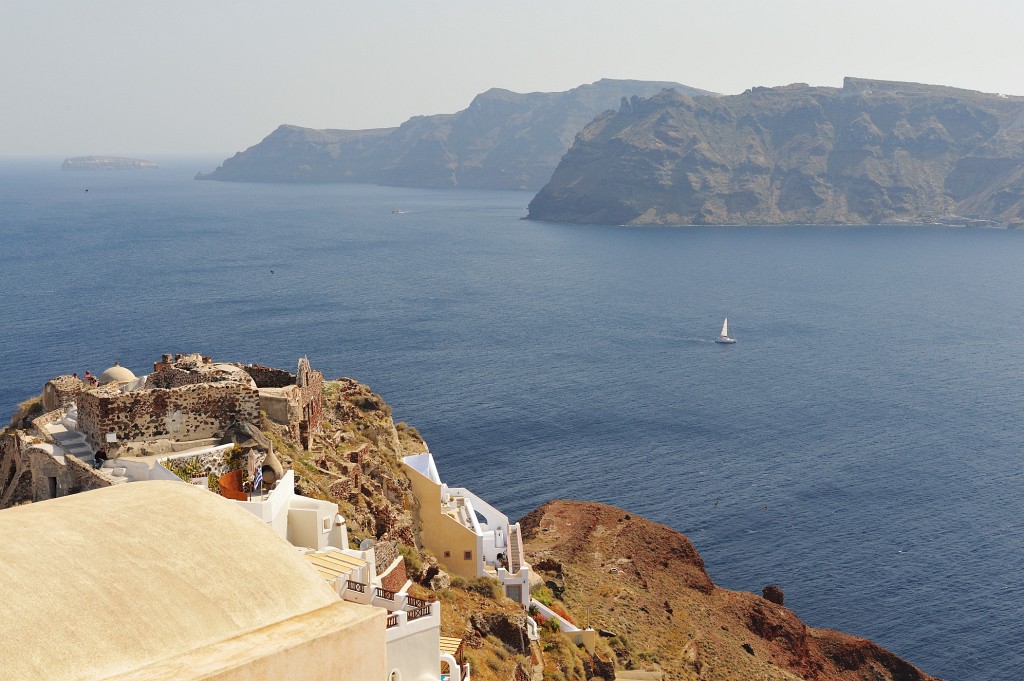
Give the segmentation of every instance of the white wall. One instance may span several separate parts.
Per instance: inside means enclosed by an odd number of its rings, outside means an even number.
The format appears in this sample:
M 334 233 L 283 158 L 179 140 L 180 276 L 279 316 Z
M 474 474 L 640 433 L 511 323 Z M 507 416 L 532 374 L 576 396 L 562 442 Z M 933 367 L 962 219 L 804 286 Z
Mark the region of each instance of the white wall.
M 398 612 L 401 624 L 397 627 L 388 629 L 386 633 L 387 639 L 386 651 L 387 669 L 400 669 L 402 681 L 437 681 L 440 673 L 440 603 L 435 602 L 432 608 L 432 614 L 411 622 L 406 621 L 404 612 Z
M 430 453 L 423 453 L 404 457 L 403 462 L 436 484 L 441 485 L 439 474 L 432 456 Z
M 289 520 L 289 528 L 293 527 L 292 514 L 301 514 L 303 518 L 312 518 L 312 520 L 305 520 L 301 522 L 310 524 L 310 528 L 303 530 L 304 535 L 315 536 L 316 545 L 308 547 L 321 550 L 333 545 L 339 548 L 347 548 L 347 529 L 344 525 L 338 526 L 336 520 L 338 513 L 338 507 L 336 503 L 294 495 L 290 498 L 288 506 Z

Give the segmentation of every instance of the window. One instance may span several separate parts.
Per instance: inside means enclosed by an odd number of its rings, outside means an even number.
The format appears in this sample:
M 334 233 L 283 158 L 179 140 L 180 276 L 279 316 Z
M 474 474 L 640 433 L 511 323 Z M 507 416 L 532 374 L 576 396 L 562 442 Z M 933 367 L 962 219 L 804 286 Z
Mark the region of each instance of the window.
M 444 558 L 451 558 L 451 551 L 446 550 L 445 552 L 444 550 Z
M 472 551 L 464 551 L 464 560 L 472 560 Z
M 324 533 L 330 532 L 331 528 L 331 518 L 324 518 L 322 523 L 323 531 Z

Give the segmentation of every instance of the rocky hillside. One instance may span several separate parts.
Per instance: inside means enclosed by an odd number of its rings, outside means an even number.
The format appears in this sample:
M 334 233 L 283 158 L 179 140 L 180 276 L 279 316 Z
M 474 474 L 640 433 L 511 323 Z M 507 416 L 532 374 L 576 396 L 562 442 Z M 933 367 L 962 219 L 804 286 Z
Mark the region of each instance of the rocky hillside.
M 530 204 L 529 218 L 595 224 L 842 224 L 937 223 L 1018 226 L 1024 224 L 1024 99 L 938 86 L 847 78 L 842 89 L 802 85 L 752 89 L 737 96 L 692 98 L 673 92 L 624 101 L 618 112 L 603 115 L 582 131 L 550 180 Z
M 442 601 L 442 635 L 465 638 L 466 656 L 478 681 L 573 681 L 613 677 L 613 659 L 621 668 L 660 669 L 667 679 L 809 679 L 817 681 L 926 681 L 932 678 L 869 641 L 831 631 L 810 629 L 781 604 L 782 592 L 767 592 L 768 598 L 720 589 L 711 582 L 694 547 L 682 534 L 611 507 L 581 502 L 550 502 L 522 519 L 528 559 L 548 584 L 535 597 L 546 598 L 580 624 L 593 626 L 603 633 L 593 654 L 573 645 L 552 626 L 541 626 L 539 640 L 529 641 L 526 612 L 503 595 L 497 581 L 484 577 L 468 580 L 450 577 L 440 570 L 437 559 L 420 549 L 418 505 L 401 464 L 402 456 L 427 451 L 427 445 L 412 426 L 394 422 L 390 407 L 366 386 L 346 377 L 324 382 L 324 412 L 320 431 L 307 451 L 285 429 L 265 417 L 251 436 L 271 444 L 279 462 L 295 470 L 301 494 L 336 502 L 349 523 L 353 542 L 371 538 L 380 546 L 387 543 L 404 556 L 408 576 L 416 582 L 413 595 Z M 0 481 L 14 490 L 25 465 L 14 446 L 19 428 L 42 411 L 40 398 L 26 400 L 7 428 L 0 431 Z
M 416 501 L 411 491 L 411 484 L 401 465 L 402 456 L 428 451 L 427 446 L 414 428 L 393 420 L 390 406 L 368 387 L 347 377 L 324 382 L 324 412 L 321 427 L 310 450 L 304 450 L 299 443 L 290 438 L 284 428 L 265 418 L 259 427 L 273 441 L 276 454 L 286 468 L 293 468 L 298 478 L 297 491 L 304 495 L 338 503 L 355 537 L 396 542 L 411 547 L 416 545 Z
M 592 678 L 600 662 L 569 643 L 559 633 L 545 629 L 539 641 L 530 642 L 525 613 L 519 605 L 504 596 L 497 581 L 483 577 L 471 580 L 450 577 L 440 570 L 436 558 L 413 547 L 419 546 L 417 504 L 408 478 L 400 464 L 402 456 L 428 451 L 426 444 L 413 427 L 393 421 L 390 405 L 366 386 L 346 377 L 325 382 L 324 419 L 311 451 L 305 451 L 279 427 L 266 420 L 262 425 L 280 458 L 300 476 L 300 491 L 307 495 L 336 502 L 351 526 L 354 541 L 367 537 L 379 542 L 395 542 L 406 561 L 407 574 L 414 580 L 413 595 L 442 602 L 442 635 L 465 639 L 465 657 L 473 667 L 472 676 L 479 681 L 514 681 L 527 678 L 549 681 Z M 603 645 L 606 657 L 612 653 Z
M 366 130 L 315 130 L 283 124 L 260 143 L 232 157 L 210 174 L 198 174 L 197 179 L 240 181 L 298 182 L 366 182 L 397 186 L 441 188 L 452 187 L 535 190 L 543 186 L 578 132 L 601 112 L 618 107 L 622 96 L 649 96 L 669 87 L 689 96 L 708 93 L 675 83 L 622 80 L 603 80 L 562 92 L 521 94 L 494 88 L 477 96 L 467 108 L 456 113 L 413 117 L 397 128 Z
M 669 528 L 632 515 L 620 509 L 593 503 L 553 500 L 521 519 L 529 561 L 545 576 L 548 585 L 575 614 L 603 633 L 624 668 L 660 669 L 668 680 L 740 681 L 749 679 L 835 681 L 926 681 L 933 678 L 870 641 L 833 631 L 806 627 L 794 613 L 783 606 L 783 593 L 776 588 L 766 589 L 765 597 L 722 589 L 714 585 L 704 570 L 702 559 L 685 536 Z

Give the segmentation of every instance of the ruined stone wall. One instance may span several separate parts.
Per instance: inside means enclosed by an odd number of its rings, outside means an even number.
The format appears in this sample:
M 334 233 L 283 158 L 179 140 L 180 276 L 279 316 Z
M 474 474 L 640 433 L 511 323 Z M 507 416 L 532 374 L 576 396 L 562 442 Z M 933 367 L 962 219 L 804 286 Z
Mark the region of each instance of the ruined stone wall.
M 351 502 L 355 501 L 357 496 L 361 493 L 362 479 L 362 468 L 359 464 L 343 463 L 340 466 L 341 471 L 346 477 L 341 478 L 332 482 L 329 488 L 329 492 L 334 499 Z
M 169 389 L 184 386 L 223 381 L 225 378 L 189 370 L 172 364 L 163 367 L 147 376 L 146 383 L 146 389 Z
M 311 446 L 313 436 L 319 431 L 323 416 L 323 373 L 312 369 L 307 358 L 302 356 L 299 361 L 296 374 L 296 384 L 300 390 L 300 406 L 302 410 L 300 425 L 300 435 L 307 448 Z
M 375 567 L 376 573 L 379 575 L 389 568 L 394 561 L 400 555 L 397 546 L 397 542 L 389 541 L 377 541 L 374 547 L 376 562 Z
M 0 509 L 6 508 L 32 500 L 32 481 L 31 468 L 27 454 L 25 450 L 28 441 L 27 437 L 12 429 L 7 429 L 0 437 Z
M 280 369 L 254 364 L 241 366 L 254 381 L 259 388 L 279 388 L 288 386 L 296 383 L 296 377 L 288 372 Z
M 189 441 L 207 438 L 221 437 L 228 426 L 239 421 L 259 422 L 259 396 L 256 387 L 232 382 L 221 382 L 182 386 L 171 389 L 149 389 L 121 394 L 114 394 L 97 390 L 84 392 L 78 400 L 78 420 L 80 429 L 94 445 L 105 443 L 105 434 L 115 432 L 119 441 L 134 441 L 161 438 Z
M 292 385 L 281 388 L 271 388 L 263 387 L 259 388 L 261 403 L 261 409 L 274 422 L 288 427 L 293 438 L 298 439 L 298 425 L 301 414 L 299 403 L 299 387 Z
M 45 384 L 42 396 L 43 408 L 49 411 L 65 406 L 74 401 L 78 394 L 85 390 L 82 381 L 70 375 L 63 375 L 52 379 Z
M 49 442 L 53 441 L 52 437 L 45 427 L 45 426 L 60 420 L 66 415 L 66 409 L 62 407 L 46 413 L 36 418 L 31 421 L 32 427 L 31 431 L 33 435 Z
M 32 488 L 32 501 L 39 501 L 74 494 L 111 485 L 111 481 L 100 475 L 89 465 L 70 455 L 63 457 L 63 462 L 57 460 L 47 451 L 30 447 L 27 452 L 31 468 Z M 53 486 L 51 490 L 51 477 Z

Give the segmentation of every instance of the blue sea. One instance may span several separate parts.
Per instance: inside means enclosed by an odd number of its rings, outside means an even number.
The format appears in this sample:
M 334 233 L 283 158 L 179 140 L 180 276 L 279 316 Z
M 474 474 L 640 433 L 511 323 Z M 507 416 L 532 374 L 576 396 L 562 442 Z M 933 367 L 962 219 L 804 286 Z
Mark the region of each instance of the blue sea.
M 634 228 L 569 226 L 523 220 L 530 193 L 399 189 L 362 185 L 309 186 L 196 182 L 193 173 L 214 167 L 219 159 L 159 159 L 160 171 L 61 172 L 59 159 L 8 159 L 0 163 L 0 408 L 5 415 L 57 373 L 101 371 L 116 360 L 143 374 L 162 353 L 201 352 L 221 359 L 290 367 L 304 354 L 329 377 L 350 376 L 370 385 L 425 436 L 448 483 L 468 486 L 514 518 L 555 497 L 611 503 L 685 532 L 701 552 L 711 578 L 724 587 L 756 591 L 773 582 L 807 624 L 866 636 L 941 678 L 958 681 L 1019 679 L 1024 662 L 1024 301 L 1024 232 L 935 228 Z M 727 315 L 736 346 L 712 343 Z

